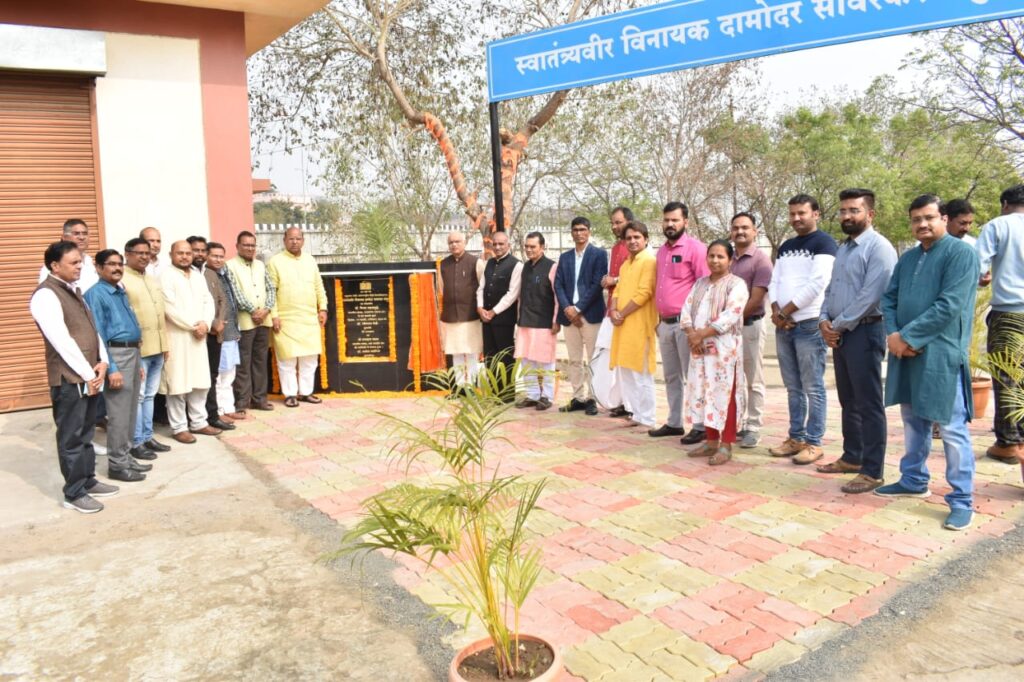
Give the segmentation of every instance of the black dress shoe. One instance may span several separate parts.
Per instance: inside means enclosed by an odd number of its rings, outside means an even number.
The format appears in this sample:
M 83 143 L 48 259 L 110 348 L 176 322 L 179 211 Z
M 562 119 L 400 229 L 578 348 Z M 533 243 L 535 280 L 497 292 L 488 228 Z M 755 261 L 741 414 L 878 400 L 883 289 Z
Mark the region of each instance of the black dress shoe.
M 573 398 L 570 403 L 566 405 L 559 408 L 559 412 L 568 412 L 581 411 L 586 409 L 586 403 L 577 399 Z
M 215 419 L 208 422 L 210 426 L 223 430 L 233 430 L 237 428 L 233 423 L 228 423 L 219 419 Z
M 134 459 L 129 463 L 129 468 L 134 471 L 141 472 L 148 472 L 153 468 L 153 464 L 143 463 Z
M 143 445 L 144 446 L 137 446 L 130 449 L 129 454 L 137 460 L 155 460 L 158 456 L 154 451 Z
M 609 410 L 609 416 L 617 418 L 626 416 L 631 415 L 622 404 Z
M 151 438 L 142 445 L 153 452 L 167 452 L 171 450 L 171 447 L 162 443 Z
M 655 429 L 649 429 L 647 434 L 651 437 L 681 436 L 685 433 L 685 429 L 680 427 L 673 427 L 665 424 Z
M 585 414 L 589 416 L 596 416 L 598 413 L 598 408 L 595 399 L 591 399 L 585 402 Z
M 108 470 L 108 478 L 123 482 L 137 482 L 145 480 L 146 475 L 140 472 L 129 469 L 125 470 Z
M 679 440 L 683 445 L 690 445 L 699 443 L 705 441 L 707 437 L 706 431 L 702 430 L 693 429 Z

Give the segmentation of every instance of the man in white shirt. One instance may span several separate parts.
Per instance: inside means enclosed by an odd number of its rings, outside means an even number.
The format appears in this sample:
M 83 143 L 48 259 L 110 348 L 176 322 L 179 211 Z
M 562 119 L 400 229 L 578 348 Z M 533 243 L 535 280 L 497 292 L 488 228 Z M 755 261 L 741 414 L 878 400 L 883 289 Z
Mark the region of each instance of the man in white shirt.
M 49 273 L 30 298 L 30 311 L 43 337 L 48 380 L 56 430 L 57 449 L 61 471 L 65 481 L 63 506 L 86 514 L 100 512 L 104 506 L 94 498 L 116 495 L 118 487 L 98 481 L 95 477 L 95 452 L 92 443 L 98 397 L 103 386 L 108 365 L 106 349 L 97 331 L 91 312 L 75 282 L 81 280 L 83 256 L 75 242 L 61 241 L 50 244 L 44 255 L 44 263 Z
M 78 218 L 70 218 L 63 223 L 61 239 L 73 242 L 79 250 L 82 260 L 80 280 L 74 283 L 83 293 L 100 280 L 99 279 L 92 257 L 87 254 L 89 229 L 86 223 Z M 38 282 L 41 283 L 51 274 L 45 264 L 40 270 Z
M 158 279 L 165 268 L 171 265 L 170 260 L 167 255 L 161 255 L 162 243 L 162 239 L 160 231 L 154 227 L 147 227 L 140 230 L 139 237 L 146 240 L 150 247 L 150 261 L 146 269 L 146 274 Z

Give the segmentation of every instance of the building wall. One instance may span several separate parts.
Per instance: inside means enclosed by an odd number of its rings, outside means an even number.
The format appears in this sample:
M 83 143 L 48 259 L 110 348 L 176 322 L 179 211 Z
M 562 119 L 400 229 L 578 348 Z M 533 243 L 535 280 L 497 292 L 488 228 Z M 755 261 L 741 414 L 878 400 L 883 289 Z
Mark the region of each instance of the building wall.
M 194 234 L 209 235 L 210 225 L 203 120 L 203 103 L 198 40 L 113 33 L 106 33 L 107 75 L 96 80 L 96 106 L 106 245 L 121 250 L 128 239 L 137 236 L 141 227 L 152 225 L 161 229 L 167 250 L 171 241 Z
M 107 35 L 110 88 L 102 78 L 97 79 L 97 107 L 101 152 L 102 198 L 109 246 L 123 247 L 122 235 L 152 223 L 163 230 L 165 243 L 207 229 L 214 239 L 234 244 L 234 234 L 252 224 L 251 167 L 246 76 L 244 14 L 129 0 L 34 0 L 33 2 L 0 3 L 0 23 L 104 31 Z M 171 168 L 158 168 L 143 153 L 130 154 L 130 145 L 114 139 L 109 160 L 104 150 L 111 135 L 146 141 L 145 151 L 154 151 L 164 158 L 168 149 L 176 148 L 185 158 Z M 163 87 L 162 100 L 185 98 L 173 107 L 186 118 L 171 116 L 130 93 L 133 84 L 152 93 Z M 149 216 L 167 207 L 171 195 L 177 204 L 194 204 L 173 209 L 172 217 L 193 220 L 196 213 L 206 212 L 206 219 L 196 224 L 173 225 L 163 217 L 152 221 Z M 101 101 L 106 95 L 129 105 L 144 116 L 119 118 L 123 127 L 107 124 L 103 117 L 116 115 L 116 108 Z M 201 168 L 197 169 L 195 91 L 197 78 L 201 121 Z M 140 48 L 140 64 L 132 64 L 130 49 Z M 156 56 L 166 47 L 170 65 Z M 195 54 L 190 65 L 185 53 L 189 49 Z M 108 190 L 106 183 L 108 175 L 116 185 Z M 126 189 L 135 189 L 132 199 Z M 180 174 L 185 166 L 189 176 Z

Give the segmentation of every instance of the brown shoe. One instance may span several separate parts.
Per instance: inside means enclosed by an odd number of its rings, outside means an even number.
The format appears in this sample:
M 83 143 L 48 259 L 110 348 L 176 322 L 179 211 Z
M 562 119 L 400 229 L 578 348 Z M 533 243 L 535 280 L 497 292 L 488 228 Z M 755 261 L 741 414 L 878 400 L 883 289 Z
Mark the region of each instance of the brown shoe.
M 235 421 L 244 420 L 248 418 L 244 410 L 234 412 L 230 413 L 223 414 L 222 417 L 227 417 Z
M 807 445 L 803 450 L 795 455 L 792 459 L 793 463 L 799 465 L 806 465 L 817 461 L 823 457 L 823 449 L 819 446 L 811 445 Z
M 773 457 L 789 457 L 799 453 L 808 447 L 805 442 L 791 438 L 787 438 L 782 444 L 770 449 L 769 452 Z
M 253 408 L 258 410 L 265 411 L 271 411 L 275 409 L 273 405 L 266 401 L 260 403 L 253 403 Z
M 181 431 L 173 434 L 173 438 L 180 443 L 187 444 L 192 444 L 196 442 L 196 437 L 187 431 Z
M 998 442 L 988 448 L 986 454 L 991 458 L 1009 464 L 1015 464 L 1019 462 L 1019 446 L 1015 444 L 1000 445 Z
M 218 418 L 222 421 L 229 424 L 235 422 L 233 421 L 236 421 L 226 414 L 221 414 Z
M 841 487 L 842 492 L 850 494 L 859 494 L 872 491 L 884 484 L 884 479 L 878 479 L 872 478 L 863 474 L 859 474 Z
M 862 469 L 860 465 L 847 462 L 841 459 L 838 459 L 827 464 L 816 467 L 817 472 L 830 474 L 837 473 L 845 474 L 846 473 L 858 473 Z
M 190 430 L 191 433 L 196 434 L 211 436 L 215 436 L 221 434 L 222 430 L 212 426 L 208 425 L 202 428 L 194 430 Z

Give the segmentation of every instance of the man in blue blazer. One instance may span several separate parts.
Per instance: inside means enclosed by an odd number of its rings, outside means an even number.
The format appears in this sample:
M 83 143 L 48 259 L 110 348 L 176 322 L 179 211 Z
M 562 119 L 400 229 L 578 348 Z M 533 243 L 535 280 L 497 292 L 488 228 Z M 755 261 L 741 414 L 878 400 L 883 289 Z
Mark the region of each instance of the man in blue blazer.
M 588 361 L 593 355 L 600 325 L 606 312 L 606 308 L 601 281 L 608 271 L 608 258 L 606 252 L 590 243 L 590 221 L 584 217 L 575 217 L 571 223 L 571 232 L 575 250 L 563 253 L 559 258 L 555 279 L 555 293 L 559 304 L 558 321 L 562 326 L 569 357 L 569 379 L 573 387 L 573 397 L 569 404 L 560 408 L 562 412 L 582 411 L 591 416 L 598 414 L 597 404 L 591 393 L 590 383 L 583 370 L 584 357 Z

